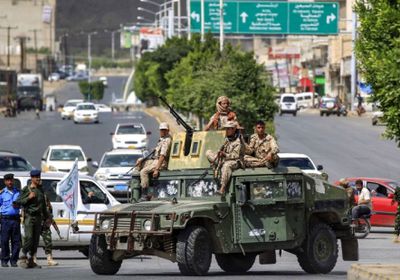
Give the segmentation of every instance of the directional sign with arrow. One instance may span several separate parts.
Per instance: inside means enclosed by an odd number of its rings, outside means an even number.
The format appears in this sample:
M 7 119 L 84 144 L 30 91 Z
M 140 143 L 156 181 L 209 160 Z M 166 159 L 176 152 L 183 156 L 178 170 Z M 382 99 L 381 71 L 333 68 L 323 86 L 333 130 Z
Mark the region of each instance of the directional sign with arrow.
M 329 35 L 338 33 L 339 2 L 293 2 L 242 0 L 224 0 L 224 33 L 230 33 L 253 34 L 297 34 L 320 35 Z M 219 9 L 219 0 L 205 0 L 205 12 L 204 19 L 206 32 L 218 33 L 220 20 Z M 190 15 L 192 32 L 200 32 L 201 28 L 200 22 L 202 16 L 200 10 L 200 0 L 191 0 L 191 11 Z

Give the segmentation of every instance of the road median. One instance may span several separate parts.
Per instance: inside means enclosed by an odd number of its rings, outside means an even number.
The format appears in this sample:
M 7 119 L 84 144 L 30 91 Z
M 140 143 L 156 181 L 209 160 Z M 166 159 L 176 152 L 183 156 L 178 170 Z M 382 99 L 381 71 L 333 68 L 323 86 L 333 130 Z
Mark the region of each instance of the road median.
M 400 264 L 353 264 L 348 271 L 347 276 L 347 280 L 392 280 L 396 280 L 400 279 Z

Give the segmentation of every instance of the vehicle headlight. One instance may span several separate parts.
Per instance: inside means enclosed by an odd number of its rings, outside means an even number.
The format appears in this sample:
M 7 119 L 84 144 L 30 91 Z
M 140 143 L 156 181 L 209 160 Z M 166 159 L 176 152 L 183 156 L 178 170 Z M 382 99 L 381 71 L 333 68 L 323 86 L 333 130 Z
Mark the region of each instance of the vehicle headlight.
M 96 174 L 95 176 L 96 180 L 103 181 L 107 180 L 107 178 L 106 174 L 99 173 L 101 174 Z
M 145 220 L 143 224 L 143 226 L 146 231 L 150 231 L 152 227 L 152 225 L 151 220 Z
M 103 220 L 101 224 L 101 228 L 102 230 L 106 230 L 110 228 L 110 220 L 108 219 L 104 220 Z
M 89 168 L 86 166 L 81 168 L 80 167 L 79 171 L 84 172 L 89 172 Z

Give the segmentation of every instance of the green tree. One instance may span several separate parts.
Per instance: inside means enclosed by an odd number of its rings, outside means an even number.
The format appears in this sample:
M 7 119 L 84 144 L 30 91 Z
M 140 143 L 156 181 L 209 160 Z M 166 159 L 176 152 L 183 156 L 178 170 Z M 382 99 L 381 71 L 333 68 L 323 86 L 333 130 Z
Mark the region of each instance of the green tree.
M 88 81 L 80 81 L 79 83 L 79 87 L 81 92 L 84 97 L 85 100 L 90 100 L 94 99 L 95 100 L 99 100 L 103 99 L 104 91 L 104 86 L 102 82 L 103 81 L 95 81 L 90 83 L 90 85 Z
M 359 17 L 360 25 L 358 29 L 359 36 L 356 42 L 356 53 L 358 60 L 358 65 L 359 69 L 367 83 L 371 84 L 373 92 L 372 100 L 380 103 L 381 108 L 384 113 L 384 118 L 387 123 L 387 127 L 385 132 L 385 136 L 396 141 L 400 146 L 400 2 L 395 0 L 359 0 L 356 4 L 355 8 Z

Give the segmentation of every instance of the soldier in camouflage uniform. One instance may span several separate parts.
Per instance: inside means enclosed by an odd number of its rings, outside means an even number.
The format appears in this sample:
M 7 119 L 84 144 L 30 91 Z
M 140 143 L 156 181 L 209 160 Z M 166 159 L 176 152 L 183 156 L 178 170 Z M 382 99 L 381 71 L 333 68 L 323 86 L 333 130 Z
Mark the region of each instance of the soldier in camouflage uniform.
M 48 197 L 45 195 L 45 199 L 48 213 L 49 213 L 49 217 L 48 218 L 44 223 L 42 227 L 41 237 L 42 237 L 44 244 L 44 248 L 48 263 L 49 266 L 55 266 L 59 263 L 55 261 L 52 256 L 52 238 L 51 227 L 53 220 L 53 209 L 50 201 Z
M 218 152 L 206 151 L 206 155 L 209 161 L 213 164 L 216 169 L 217 173 L 220 173 L 220 183 L 221 187 L 217 194 L 224 195 L 227 188 L 233 171 L 244 166 L 243 164 L 244 148 L 245 148 L 240 139 L 240 135 L 237 131 L 238 124 L 234 121 L 229 121 L 223 126 L 226 130 L 226 140 L 224 144 Z
M 20 258 L 20 266 L 24 268 L 39 268 L 41 267 L 34 262 L 34 257 L 37 251 L 43 222 L 48 219 L 48 214 L 45 201 L 44 194 L 40 188 L 41 182 L 40 174 L 41 174 L 40 170 L 33 170 L 30 172 L 31 178 L 31 184 L 22 189 L 20 196 L 16 202 L 16 204 L 23 207 L 24 211 L 24 232 L 25 234 L 22 249 L 22 255 Z M 29 254 L 29 260 L 28 257 L 28 252 Z
M 279 152 L 279 148 L 275 140 L 272 136 L 265 133 L 265 123 L 261 120 L 257 122 L 255 128 L 256 133 L 251 136 L 249 145 L 246 145 L 246 154 L 244 158 L 246 168 L 247 167 L 264 167 L 273 168 L 277 166 L 279 161 L 278 152 Z
M 140 172 L 140 176 L 143 198 L 147 197 L 147 189 L 149 185 L 149 174 L 152 173 L 153 178 L 157 178 L 159 175 L 159 171 L 162 170 L 167 169 L 172 140 L 169 134 L 169 127 L 167 123 L 160 123 L 159 130 L 160 128 L 160 138 L 154 152 L 154 155 L 143 163 L 143 158 L 138 159 L 136 166 Z
M 397 202 L 398 203 L 396 215 L 395 221 L 394 230 L 395 235 L 394 242 L 399 243 L 400 241 L 400 187 L 397 187 L 395 191 L 394 196 L 391 203 L 392 205 Z
M 205 127 L 204 129 L 205 131 L 212 130 L 219 130 L 224 129 L 224 126 L 226 122 L 231 121 L 237 121 L 236 113 L 232 111 L 230 107 L 231 103 L 228 97 L 224 96 L 220 96 L 217 100 L 216 105 L 216 111 L 217 111 L 211 118 L 209 122 Z

